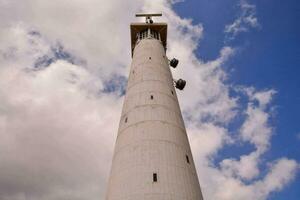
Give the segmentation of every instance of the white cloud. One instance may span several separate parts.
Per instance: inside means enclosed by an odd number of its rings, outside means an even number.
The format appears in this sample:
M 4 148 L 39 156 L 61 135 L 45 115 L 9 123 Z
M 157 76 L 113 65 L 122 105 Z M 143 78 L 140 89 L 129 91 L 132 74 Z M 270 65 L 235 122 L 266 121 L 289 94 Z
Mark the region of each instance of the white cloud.
M 270 144 L 270 139 L 272 132 L 272 128 L 269 124 L 270 114 L 267 109 L 275 92 L 275 90 L 257 91 L 253 88 L 243 88 L 242 91 L 248 95 L 249 102 L 245 111 L 246 117 L 240 129 L 240 140 L 237 141 L 230 139 L 230 135 L 226 129 L 219 129 L 223 132 L 216 137 L 213 136 L 219 132 L 214 130 L 212 135 L 209 130 L 203 133 L 201 129 L 190 131 L 188 132 L 192 135 L 191 140 L 192 149 L 196 151 L 194 153 L 198 166 L 199 175 L 205 197 L 209 199 L 214 199 L 227 200 L 231 199 L 240 200 L 255 199 L 262 200 L 267 199 L 270 193 L 281 190 L 285 185 L 293 179 L 299 167 L 296 161 L 282 158 L 272 164 L 266 176 L 262 178 L 258 178 L 261 174 L 260 168 L 263 164 L 262 159 L 263 154 L 267 151 Z M 212 156 L 222 149 L 226 145 L 235 143 L 248 142 L 253 144 L 255 149 L 248 154 L 243 154 L 238 158 L 227 158 L 220 161 L 220 167 L 214 166 Z M 209 152 L 201 150 L 201 147 L 205 148 L 213 147 Z M 276 185 L 272 185 L 272 179 L 276 177 Z M 285 170 L 285 175 L 279 175 L 281 170 Z M 263 187 L 262 184 L 269 185 L 271 187 Z M 205 152 L 206 154 L 199 154 L 199 152 Z M 214 129 L 219 126 L 213 125 Z M 209 188 L 213 185 L 214 189 Z
M 266 199 L 271 192 L 279 191 L 294 178 L 298 167 L 296 161 L 285 158 L 280 158 L 272 164 L 265 177 L 257 178 L 261 173 L 259 166 L 264 164 L 261 158 L 264 152 L 268 150 L 273 129 L 268 122 L 271 114 L 269 109 L 274 90 L 258 91 L 254 88 L 244 88 L 240 90 L 248 95 L 249 102 L 246 109 L 240 108 L 238 96 L 234 97 L 230 95 L 231 86 L 226 83 L 227 75 L 221 66 L 234 56 L 235 50 L 230 47 L 223 47 L 218 58 L 207 62 L 198 59 L 194 54 L 204 31 L 201 25 L 193 25 L 191 19 L 182 19 L 173 11 L 169 1 L 114 1 L 106 2 L 93 0 L 85 1 L 76 0 L 48 1 L 28 0 L 24 1 L 0 1 L 0 103 L 0 198 L 12 200 L 35 199 L 43 200 L 64 199 L 104 199 L 104 195 L 122 103 L 119 90 L 108 93 L 104 92 L 106 82 L 116 76 L 126 76 L 130 61 L 129 38 L 129 24 L 133 19 L 134 13 L 141 11 L 162 11 L 165 17 L 156 20 L 169 22 L 168 55 L 179 58 L 181 64 L 173 72 L 174 78 L 183 78 L 188 80 L 185 90 L 177 93 L 186 119 L 186 123 L 197 168 L 205 199 L 223 200 Z M 214 160 L 223 147 L 238 143 L 250 143 L 255 146 L 255 150 L 238 158 L 230 157 L 214 165 Z M 229 130 L 228 125 L 233 119 L 246 115 L 246 119 L 241 127 L 239 137 L 235 138 Z M 73 63 L 64 57 L 56 58 L 53 51 L 61 43 L 64 51 L 72 56 Z M 45 55 L 49 55 L 48 67 L 34 68 L 36 61 Z M 241 4 L 242 8 L 251 10 L 252 6 L 248 4 Z M 247 23 L 255 23 L 250 16 Z M 244 182 L 252 179 L 251 183 Z
M 282 158 L 277 160 L 270 164 L 269 172 L 267 176 L 265 176 L 262 180 L 256 181 L 250 185 L 246 185 L 241 182 L 231 179 L 225 182 L 229 186 L 227 187 L 232 189 L 225 191 L 220 191 L 221 199 L 243 199 L 247 200 L 254 199 L 260 200 L 267 199 L 269 194 L 272 192 L 281 190 L 284 185 L 291 181 L 295 177 L 290 176 L 295 173 L 299 169 L 299 165 L 293 160 L 290 160 L 286 158 Z
M 238 161 L 234 159 L 224 159 L 221 164 L 222 170 L 222 172 L 228 176 L 238 176 L 243 179 L 248 180 L 250 180 L 254 178 L 258 175 L 259 175 L 258 163 L 258 159 L 259 155 L 255 152 L 250 153 L 252 154 L 241 156 L 239 160 Z
M 204 123 L 206 124 L 201 124 L 201 126 L 198 125 L 194 126 L 190 126 L 188 130 L 190 138 L 191 144 L 193 146 L 193 150 L 195 153 L 195 157 L 200 160 L 203 161 L 204 159 L 213 157 L 226 143 L 230 143 L 231 141 L 229 137 L 228 136 L 227 130 L 222 127 L 219 127 L 211 123 Z
M 272 90 L 268 90 L 270 91 L 256 92 L 249 95 L 250 100 L 253 100 L 248 103 L 248 105 L 246 112 L 247 117 L 244 123 L 241 128 L 241 136 L 244 141 L 248 141 L 255 145 L 255 146 L 260 154 L 266 151 L 269 145 L 269 141 L 272 133 L 272 127 L 268 126 L 268 121 L 270 117 L 268 113 L 265 108 L 270 101 L 272 96 L 275 92 Z M 254 105 L 253 99 L 258 101 L 258 105 Z
M 11 46 L 14 50 L 5 57 L 1 56 L 0 81 L 0 126 L 1 139 L 0 146 L 1 152 L 0 193 L 1 199 L 59 199 L 66 198 L 71 192 L 73 198 L 80 198 L 84 195 L 90 199 L 95 199 L 103 193 L 107 176 L 112 153 L 112 146 L 114 139 L 122 100 L 112 95 L 97 96 L 97 92 L 103 87 L 101 81 L 93 74 L 81 66 L 74 65 L 60 59 L 43 70 L 34 70 L 33 65 L 34 60 L 50 50 L 50 45 L 39 37 L 26 34 L 27 29 L 19 27 L 8 30 Z M 113 121 L 116 126 L 110 126 Z M 80 187 L 80 192 L 74 194 Z
M 228 34 L 229 38 L 230 39 L 234 39 L 239 33 L 244 32 L 248 32 L 250 28 L 256 28 L 260 26 L 256 15 L 256 6 L 252 4 L 250 4 L 245 0 L 240 0 L 239 5 L 241 10 L 239 16 L 235 19 L 233 23 L 226 25 L 225 28 L 224 32 Z

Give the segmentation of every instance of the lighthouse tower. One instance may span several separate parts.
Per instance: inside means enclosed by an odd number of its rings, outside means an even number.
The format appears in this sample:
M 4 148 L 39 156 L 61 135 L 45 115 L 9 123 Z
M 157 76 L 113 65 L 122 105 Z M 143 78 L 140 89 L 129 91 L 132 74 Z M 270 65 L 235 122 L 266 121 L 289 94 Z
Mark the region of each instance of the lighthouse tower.
M 106 197 L 106 200 L 203 200 L 201 191 L 186 131 L 179 106 L 175 88 L 182 90 L 185 85 L 185 81 L 181 79 L 174 80 L 170 70 L 170 66 L 176 68 L 178 61 L 177 59 L 168 60 L 166 56 L 167 32 L 167 23 L 153 23 L 152 16 L 161 16 L 161 14 L 137 14 L 136 17 L 146 17 L 146 23 L 134 23 L 130 24 L 131 36 L 132 62 L 128 82 L 113 158 Z

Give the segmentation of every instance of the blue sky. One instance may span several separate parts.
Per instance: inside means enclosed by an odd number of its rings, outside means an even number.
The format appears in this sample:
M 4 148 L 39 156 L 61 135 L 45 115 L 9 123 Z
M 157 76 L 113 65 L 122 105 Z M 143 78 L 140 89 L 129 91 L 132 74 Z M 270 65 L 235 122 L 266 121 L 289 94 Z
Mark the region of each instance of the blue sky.
M 271 121 L 275 128 L 275 133 L 272 138 L 272 147 L 264 156 L 265 160 L 273 159 L 279 156 L 286 156 L 300 161 L 300 141 L 299 137 L 300 129 L 299 123 L 300 103 L 300 36 L 300 28 L 299 24 L 300 14 L 300 2 L 295 0 L 282 1 L 276 0 L 267 0 L 249 1 L 247 2 L 256 6 L 256 14 L 260 26 L 239 34 L 238 36 L 231 40 L 227 39 L 224 30 L 225 25 L 231 23 L 239 15 L 240 11 L 237 0 L 204 0 L 200 1 L 194 0 L 188 0 L 183 2 L 175 4 L 174 8 L 179 15 L 183 17 L 192 18 L 194 23 L 199 23 L 203 24 L 204 30 L 204 36 L 199 45 L 196 51 L 196 55 L 203 60 L 211 60 L 217 57 L 221 48 L 225 45 L 229 45 L 239 49 L 237 55 L 223 66 L 225 70 L 229 72 L 229 78 L 227 82 L 240 85 L 251 85 L 259 89 L 272 88 L 278 91 L 273 100 L 275 113 Z M 271 195 L 269 199 L 279 200 L 288 199 L 298 199 L 300 195 L 300 180 L 299 176 L 296 180 L 282 191 Z M 245 151 L 249 151 L 250 145 L 241 147 L 224 149 L 223 155 L 234 155 L 234 150 Z

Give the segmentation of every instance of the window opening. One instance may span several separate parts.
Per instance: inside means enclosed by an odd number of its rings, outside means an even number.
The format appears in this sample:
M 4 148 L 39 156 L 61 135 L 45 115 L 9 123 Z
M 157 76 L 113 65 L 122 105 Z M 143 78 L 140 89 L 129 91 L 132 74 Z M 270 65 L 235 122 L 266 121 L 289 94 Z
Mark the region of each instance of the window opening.
M 189 163 L 190 163 L 188 155 L 186 155 L 186 162 Z
M 157 173 L 153 173 L 153 182 L 157 182 Z
M 174 95 L 174 92 L 171 90 L 172 95 Z
M 150 96 L 151 100 L 153 100 L 153 95 Z
M 151 57 L 149 57 L 149 60 L 151 60 Z
M 128 119 L 126 116 L 125 121 L 126 124 L 128 120 Z

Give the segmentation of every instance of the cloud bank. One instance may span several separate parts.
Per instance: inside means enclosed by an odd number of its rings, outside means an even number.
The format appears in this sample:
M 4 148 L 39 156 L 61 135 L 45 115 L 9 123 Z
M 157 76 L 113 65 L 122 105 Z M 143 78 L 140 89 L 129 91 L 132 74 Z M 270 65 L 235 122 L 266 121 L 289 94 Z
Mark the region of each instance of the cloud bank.
M 234 59 L 236 49 L 224 45 L 217 59 L 205 62 L 195 56 L 195 52 L 201 40 L 204 29 L 201 24 L 193 25 L 192 20 L 179 17 L 172 9 L 172 1 L 132 1 L 128 2 L 115 0 L 107 2 L 92 0 L 39 1 L 35 0 L 17 1 L 1 1 L 0 2 L 0 123 L 0 199 L 9 200 L 103 199 L 122 105 L 125 84 L 130 62 L 129 23 L 137 20 L 133 18 L 134 13 L 142 11 L 163 11 L 164 17 L 159 20 L 169 22 L 168 55 L 180 59 L 180 67 L 172 72 L 175 79 L 180 77 L 189 80 L 187 87 L 179 96 L 200 181 L 205 199 L 218 200 L 267 199 L 270 193 L 281 190 L 295 178 L 299 165 L 295 160 L 283 157 L 267 162 L 263 159 L 264 153 L 269 150 L 274 129 L 269 122 L 272 115 L 272 100 L 277 91 L 270 89 L 260 91 L 250 86 L 237 86 L 228 83 L 228 73 L 221 68 L 230 59 Z M 248 153 L 217 160 L 218 156 L 222 149 L 235 146 L 252 145 L 253 149 Z M 241 8 L 250 10 L 250 15 L 243 16 L 250 25 L 253 21 L 252 6 L 247 3 Z M 243 119 L 241 124 L 232 131 L 230 125 L 239 118 Z M 241 102 L 243 97 L 247 103 Z

